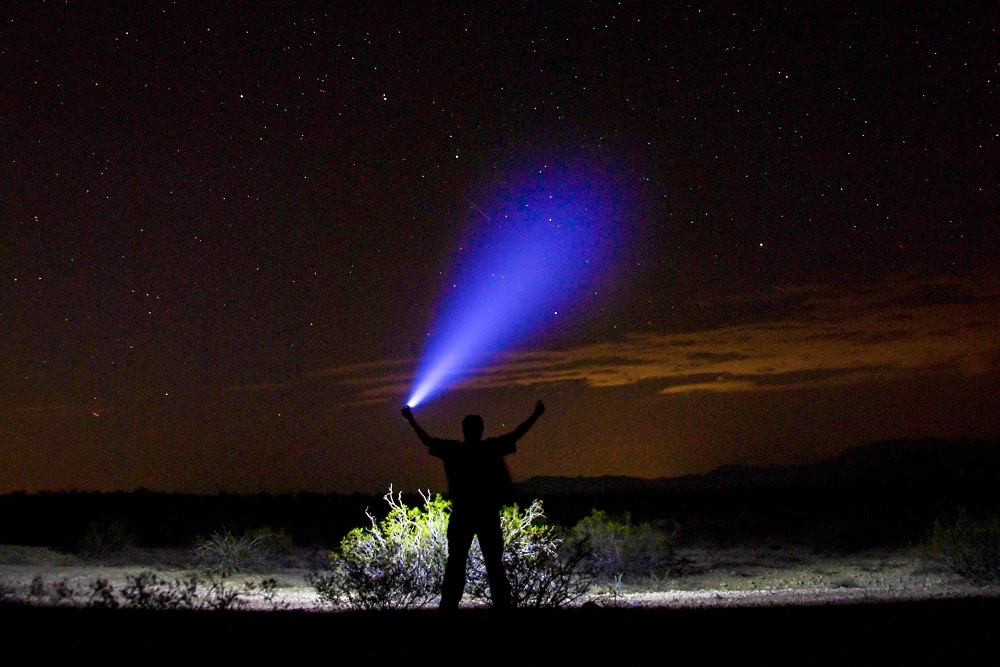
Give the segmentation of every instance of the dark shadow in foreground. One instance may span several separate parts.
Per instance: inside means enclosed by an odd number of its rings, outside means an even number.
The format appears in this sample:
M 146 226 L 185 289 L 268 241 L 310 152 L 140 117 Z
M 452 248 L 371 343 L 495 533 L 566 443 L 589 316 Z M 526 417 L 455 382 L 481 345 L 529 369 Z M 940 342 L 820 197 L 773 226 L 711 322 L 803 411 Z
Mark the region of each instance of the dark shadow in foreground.
M 695 610 L 588 608 L 514 611 L 466 610 L 445 615 L 433 610 L 390 612 L 177 612 L 0 606 L 0 625 L 8 637 L 48 636 L 62 654 L 92 655 L 97 645 L 116 652 L 154 650 L 160 658 L 180 659 L 213 655 L 258 657 L 275 651 L 287 657 L 319 651 L 329 659 L 368 658 L 385 665 L 396 659 L 418 664 L 475 656 L 479 664 L 566 664 L 567 659 L 586 664 L 609 664 L 630 658 L 695 659 L 734 657 L 797 661 L 836 656 L 870 661 L 874 658 L 936 657 L 966 659 L 993 655 L 998 637 L 995 621 L 1000 615 L 1000 599 L 974 599 L 895 603 Z M 482 645 L 497 646 L 492 655 L 481 656 Z M 442 632 L 458 640 L 442 647 Z

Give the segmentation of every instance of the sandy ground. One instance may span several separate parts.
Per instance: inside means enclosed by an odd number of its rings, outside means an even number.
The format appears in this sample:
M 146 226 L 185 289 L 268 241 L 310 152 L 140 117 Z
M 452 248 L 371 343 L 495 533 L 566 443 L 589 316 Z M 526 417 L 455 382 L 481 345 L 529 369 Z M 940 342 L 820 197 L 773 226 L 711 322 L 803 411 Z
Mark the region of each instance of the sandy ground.
M 678 552 L 683 564 L 683 575 L 604 584 L 594 588 L 591 595 L 576 604 L 590 601 L 603 607 L 669 609 L 712 607 L 754 607 L 1000 597 L 1000 586 L 975 587 L 918 551 L 872 552 L 839 556 L 817 554 L 798 548 L 759 550 L 737 548 L 723 550 L 685 549 Z M 155 572 L 159 579 L 169 581 L 190 579 L 193 573 L 187 566 L 188 554 L 181 550 L 138 550 L 125 556 L 101 561 L 88 561 L 40 547 L 0 545 L 0 590 L 5 596 L 40 605 L 67 604 L 66 591 L 72 591 L 78 601 L 90 595 L 95 582 L 103 578 L 118 591 L 142 572 Z M 275 583 L 272 594 L 248 593 L 241 597 L 248 609 L 332 610 L 306 581 L 312 564 L 322 561 L 323 553 L 301 551 L 267 573 L 232 576 L 224 580 L 225 585 L 243 591 L 245 584 L 273 578 Z

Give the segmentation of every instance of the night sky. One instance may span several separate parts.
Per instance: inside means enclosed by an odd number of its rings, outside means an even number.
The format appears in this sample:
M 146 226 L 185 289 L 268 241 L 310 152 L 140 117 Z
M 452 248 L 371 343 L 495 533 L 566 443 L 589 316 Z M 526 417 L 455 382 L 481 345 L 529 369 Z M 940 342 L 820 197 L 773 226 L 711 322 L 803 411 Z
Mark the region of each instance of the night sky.
M 465 382 L 415 410 L 431 434 L 457 438 L 463 414 L 482 413 L 488 435 L 512 428 L 543 398 L 549 410 L 508 461 L 516 480 L 538 474 L 675 476 L 733 463 L 809 463 L 881 437 L 991 437 L 1000 433 L 1000 277 L 996 258 L 1000 243 L 1000 9 L 951 9 L 953 3 L 795 3 L 760 11 L 735 3 L 482 3 L 126 3 L 4 2 L 0 51 L 0 492 L 69 489 L 230 492 L 444 490 L 443 473 L 398 415 L 471 233 L 525 176 L 557 168 L 595 175 L 621 223 L 599 285 Z

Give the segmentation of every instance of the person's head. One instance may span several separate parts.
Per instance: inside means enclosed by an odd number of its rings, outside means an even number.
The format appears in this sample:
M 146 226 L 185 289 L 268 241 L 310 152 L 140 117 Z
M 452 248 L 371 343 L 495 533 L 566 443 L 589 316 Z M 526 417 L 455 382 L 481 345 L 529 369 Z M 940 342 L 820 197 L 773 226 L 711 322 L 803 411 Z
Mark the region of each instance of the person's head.
M 477 415 L 467 415 L 462 422 L 462 429 L 464 438 L 466 442 L 477 442 L 481 441 L 484 430 L 484 422 L 481 416 Z

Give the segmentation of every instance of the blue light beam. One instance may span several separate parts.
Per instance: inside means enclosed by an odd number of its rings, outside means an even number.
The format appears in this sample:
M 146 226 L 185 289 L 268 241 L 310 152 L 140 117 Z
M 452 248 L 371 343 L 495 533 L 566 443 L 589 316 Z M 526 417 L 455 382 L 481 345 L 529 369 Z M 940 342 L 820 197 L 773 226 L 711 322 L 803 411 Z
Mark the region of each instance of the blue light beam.
M 543 332 L 546 323 L 565 322 L 575 296 L 594 287 L 613 254 L 616 228 L 610 200 L 595 180 L 542 171 L 525 180 L 488 215 L 479 210 L 480 222 L 456 268 L 440 307 L 436 327 L 419 365 L 407 404 L 413 408 L 476 371 L 496 354 Z

